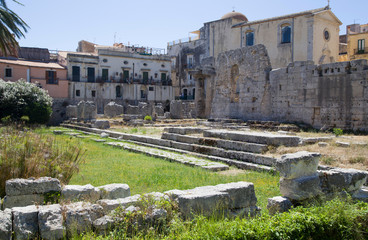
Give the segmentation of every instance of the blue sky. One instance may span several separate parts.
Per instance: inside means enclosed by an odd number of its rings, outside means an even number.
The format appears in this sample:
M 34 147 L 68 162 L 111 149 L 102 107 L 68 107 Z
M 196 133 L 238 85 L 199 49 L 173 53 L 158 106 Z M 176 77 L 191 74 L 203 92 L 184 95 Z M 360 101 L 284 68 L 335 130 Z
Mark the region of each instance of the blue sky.
M 19 41 L 21 46 L 47 48 L 51 50 L 66 50 L 75 51 L 78 41 L 85 40 L 104 45 L 111 45 L 115 42 L 121 42 L 127 44 L 162 48 L 166 48 L 168 42 L 178 39 L 188 37 L 188 33 L 202 27 L 203 23 L 219 19 L 223 15 L 233 10 L 243 13 L 251 21 L 323 7 L 327 5 L 327 0 L 198 0 L 173 1 L 165 0 L 137 0 L 133 1 L 115 0 L 29 0 L 19 0 L 24 6 L 18 5 L 8 0 L 8 6 L 27 22 L 30 27 L 25 39 Z M 340 34 L 344 34 L 346 25 L 354 23 L 368 23 L 368 16 L 367 12 L 368 0 L 352 0 L 348 1 L 336 0 L 331 0 L 330 6 L 335 14 L 344 24 L 340 28 Z

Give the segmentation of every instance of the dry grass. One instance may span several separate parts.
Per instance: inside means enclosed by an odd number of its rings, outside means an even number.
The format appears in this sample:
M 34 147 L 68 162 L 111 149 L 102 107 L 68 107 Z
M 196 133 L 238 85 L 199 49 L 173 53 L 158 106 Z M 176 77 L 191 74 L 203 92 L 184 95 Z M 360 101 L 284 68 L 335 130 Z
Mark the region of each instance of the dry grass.
M 267 155 L 275 157 L 279 157 L 284 154 L 288 153 L 292 153 L 302 151 L 318 152 L 322 154 L 321 163 L 325 165 L 337 167 L 352 168 L 364 170 L 368 170 L 368 136 L 344 135 L 345 136 L 335 137 L 330 141 L 326 147 L 320 147 L 317 143 L 315 144 L 295 147 L 288 147 L 282 146 L 270 150 Z M 331 136 L 331 134 L 319 133 L 298 133 L 297 136 L 310 137 L 324 137 Z M 336 142 L 344 142 L 352 144 L 348 147 L 342 147 L 337 145 Z M 367 145 L 360 145 L 364 143 Z

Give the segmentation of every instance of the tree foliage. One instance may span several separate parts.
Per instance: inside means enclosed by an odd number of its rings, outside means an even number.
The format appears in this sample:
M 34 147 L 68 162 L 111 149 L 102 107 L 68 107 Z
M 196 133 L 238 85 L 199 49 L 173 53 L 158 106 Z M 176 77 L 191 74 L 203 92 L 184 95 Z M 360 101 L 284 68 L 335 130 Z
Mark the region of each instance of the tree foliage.
M 14 48 L 18 46 L 18 42 L 17 42 L 16 38 L 24 37 L 24 33 L 26 32 L 29 27 L 16 13 L 9 9 L 6 3 L 6 0 L 0 0 L 0 50 L 6 55 L 14 50 Z M 17 0 L 11 0 L 19 4 L 20 4 Z
M 22 116 L 29 116 L 29 123 L 47 123 L 51 115 L 52 111 L 52 98 L 48 94 L 48 92 L 40 88 L 36 85 L 32 83 L 28 83 L 22 80 L 15 82 L 6 82 L 0 79 L 0 119 L 9 116 L 13 120 L 17 121 L 21 120 Z

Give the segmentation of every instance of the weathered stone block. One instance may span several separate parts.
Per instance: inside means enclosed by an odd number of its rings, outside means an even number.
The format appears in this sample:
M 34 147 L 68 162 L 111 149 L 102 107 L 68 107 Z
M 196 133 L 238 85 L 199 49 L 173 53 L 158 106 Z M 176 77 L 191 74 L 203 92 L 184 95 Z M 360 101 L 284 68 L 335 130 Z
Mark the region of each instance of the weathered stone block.
M 359 200 L 365 202 L 367 202 L 368 204 L 368 188 L 363 188 L 361 189 L 352 196 L 353 198 L 354 199 Z
M 61 191 L 61 187 L 60 182 L 59 180 L 55 178 L 45 177 L 40 177 L 42 178 L 34 179 L 14 179 L 8 180 L 7 179 L 5 189 L 7 197 L 8 196 L 30 195 L 35 194 L 42 194 L 50 192 L 54 192 Z
M 84 102 L 86 101 L 80 101 L 77 106 L 77 116 L 78 120 L 89 120 L 96 119 L 97 113 L 97 111 L 96 106 L 94 102 L 90 101 Z
M 115 117 L 124 113 L 124 107 L 121 105 L 117 104 L 114 102 L 109 102 L 104 108 L 104 115 L 111 118 L 114 117 Z
M 126 207 L 131 206 L 135 204 L 140 200 L 141 196 L 139 195 L 136 195 L 132 196 L 124 198 L 111 200 L 109 199 L 104 199 L 97 201 L 97 204 L 101 205 L 103 209 L 104 214 L 108 214 L 112 211 L 119 207 Z
M 312 175 L 316 173 L 318 166 L 319 159 L 321 155 L 318 153 L 312 153 L 303 151 L 292 154 L 286 154 L 276 161 L 276 170 L 280 172 L 280 177 L 287 179 L 293 179 Z
M 100 129 L 106 129 L 110 128 L 110 125 L 109 121 L 105 120 L 96 120 L 95 122 L 94 120 L 92 127 Z
M 295 179 L 286 179 L 284 178 L 280 180 L 280 191 L 283 196 L 293 200 L 303 200 L 315 197 L 321 194 L 322 192 L 319 179 L 318 174 L 316 174 L 312 176 L 303 177 Z
M 62 210 L 65 214 L 65 224 L 67 232 L 69 236 L 75 233 L 79 234 L 83 232 L 92 230 L 92 222 L 99 218 L 100 218 L 104 215 L 102 207 L 96 204 L 92 204 L 83 202 L 79 202 L 63 206 L 63 210 Z
M 97 233 L 101 235 L 108 233 L 108 231 L 112 230 L 117 220 L 110 216 L 104 216 L 100 218 L 99 218 L 94 221 L 93 222 L 93 226 Z
M 82 200 L 87 201 L 94 202 L 100 199 L 101 194 L 99 189 L 92 186 L 93 185 L 88 184 L 83 186 L 79 185 L 66 185 L 62 190 L 61 195 L 62 199 L 73 201 L 77 201 Z
M 77 118 L 78 114 L 78 110 L 76 105 L 70 105 L 66 107 L 66 115 L 68 119 L 75 118 Z
M 4 209 L 8 208 L 19 207 L 23 207 L 31 205 L 42 205 L 44 202 L 44 195 L 37 194 L 33 194 L 31 195 L 27 195 L 9 196 L 5 196 L 3 204 Z
M 56 240 L 65 238 L 66 234 L 66 230 L 64 226 L 63 225 L 63 218 L 61 208 L 62 207 L 58 204 L 53 204 L 55 205 L 50 205 L 44 206 L 39 209 L 38 219 L 38 223 L 40 235 L 42 239 L 51 240 Z
M 99 190 L 100 188 L 101 194 L 101 198 L 104 199 L 116 199 L 128 197 L 130 196 L 130 189 L 128 185 L 126 184 L 110 184 L 106 185 L 98 187 Z
M 338 192 L 342 191 L 353 192 L 358 191 L 363 185 L 367 181 L 368 173 L 366 172 L 353 169 L 334 168 L 334 169 L 326 171 L 319 171 L 319 176 L 321 183 L 322 190 L 325 192 Z
M 278 212 L 280 212 L 278 213 L 287 212 L 292 206 L 292 205 L 291 201 L 287 198 L 279 196 L 277 197 L 269 198 L 268 200 L 267 209 L 268 209 L 270 214 L 273 215 Z
M 38 235 L 38 210 L 36 206 L 32 205 L 33 206 L 22 207 L 18 207 L 12 208 L 13 220 L 13 227 L 14 235 L 15 239 L 19 240 L 23 240 L 33 239 L 37 237 Z
M 0 239 L 3 240 L 11 240 L 12 236 L 12 214 L 10 209 L 6 209 L 5 211 L 0 211 Z
M 254 185 L 253 183 L 245 182 L 233 182 L 235 183 L 221 184 L 215 186 L 216 190 L 223 192 L 225 192 L 229 194 L 230 200 L 229 208 L 234 209 L 242 208 L 246 208 L 251 206 L 255 206 L 257 203 L 257 199 L 255 194 Z

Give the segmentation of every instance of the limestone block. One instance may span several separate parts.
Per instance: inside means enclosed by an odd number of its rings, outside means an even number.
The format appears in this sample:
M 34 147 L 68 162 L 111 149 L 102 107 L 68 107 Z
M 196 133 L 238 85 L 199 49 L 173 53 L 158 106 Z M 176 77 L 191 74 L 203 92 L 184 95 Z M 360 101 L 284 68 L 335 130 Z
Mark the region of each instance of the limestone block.
M 3 240 L 11 240 L 12 236 L 12 214 L 10 209 L 7 209 L 3 211 L 0 211 L 0 239 Z
M 62 190 L 61 195 L 62 199 L 73 201 L 81 201 L 79 200 L 94 202 L 100 199 L 101 194 L 99 189 L 92 186 L 93 185 L 88 184 L 83 186 L 79 185 L 66 185 Z
M 280 177 L 288 179 L 292 179 L 312 175 L 316 173 L 318 166 L 320 155 L 319 153 L 314 153 L 303 151 L 292 154 L 286 154 L 276 161 L 276 168 L 280 173 Z
M 130 195 L 130 189 L 128 185 L 126 184 L 120 184 L 114 183 L 116 184 L 110 184 L 98 187 L 99 190 L 100 188 L 101 194 L 101 198 L 104 199 L 115 199 L 129 197 Z
M 353 198 L 354 199 L 359 200 L 365 202 L 367 202 L 368 204 L 368 188 L 363 188 L 361 189 L 352 196 Z
M 126 207 L 131 206 L 135 204 L 140 200 L 141 196 L 139 194 L 137 195 L 131 196 L 129 197 L 111 200 L 109 199 L 104 199 L 97 201 L 97 204 L 101 205 L 103 209 L 104 214 L 108 214 L 112 211 L 119 207 L 125 208 Z
M 322 192 L 319 179 L 318 174 L 315 174 L 315 175 L 293 179 L 288 179 L 282 178 L 280 181 L 280 191 L 283 196 L 293 200 L 303 200 L 307 199 L 312 198 L 321 194 Z
M 364 171 L 354 170 L 356 169 L 350 169 L 334 168 L 327 171 L 319 171 L 319 176 L 321 184 L 322 190 L 325 192 L 339 192 L 341 191 L 354 192 L 359 190 L 367 180 L 368 173 Z
M 97 233 L 101 235 L 108 233 L 108 231 L 112 230 L 114 226 L 116 221 L 117 220 L 110 216 L 108 216 L 106 215 L 93 221 L 93 226 Z
M 273 215 L 278 212 L 280 212 L 278 213 L 287 212 L 292 206 L 292 204 L 288 198 L 277 196 L 278 197 L 269 198 L 268 200 L 267 209 L 268 209 L 270 214 Z
M 63 211 L 65 215 L 65 224 L 68 235 L 75 233 L 79 234 L 83 232 L 92 230 L 92 222 L 99 218 L 100 218 L 104 215 L 102 207 L 96 204 L 92 204 L 84 202 L 75 203 L 63 206 L 62 212 Z
M 68 119 L 75 118 L 77 118 L 78 114 L 77 115 L 78 110 L 76 105 L 70 105 L 66 107 L 66 115 Z
M 155 208 L 151 211 L 153 212 L 148 213 L 145 217 L 145 222 L 149 224 L 156 224 L 161 220 L 162 220 L 166 219 L 167 215 L 167 211 L 164 209 L 158 208 L 160 209 Z
M 150 192 L 152 193 L 147 193 L 143 195 L 143 196 L 153 200 L 155 201 L 159 201 L 163 199 L 164 197 L 165 199 L 165 194 L 158 192 Z
M 324 142 L 318 142 L 318 146 L 321 147 L 327 147 L 328 145 L 328 143 Z
M 163 146 L 167 147 L 171 147 L 171 142 L 167 140 L 163 139 L 156 138 L 150 137 L 146 137 L 147 143 L 155 145 Z
M 220 192 L 210 189 L 202 188 L 201 191 L 189 191 L 182 195 L 178 195 L 178 204 L 180 211 L 184 217 L 189 217 L 193 214 L 200 214 L 206 216 L 210 216 L 217 213 L 219 211 L 223 211 L 227 209 L 229 205 L 230 199 L 228 194 L 224 192 Z
M 232 183 L 215 185 L 215 189 L 219 191 L 228 193 L 230 198 L 230 202 L 229 206 L 231 209 L 246 208 L 251 206 L 255 206 L 257 203 L 257 199 L 255 194 L 254 185 L 253 183 L 245 182 L 236 182 Z
M 42 178 L 34 179 L 14 179 L 8 180 L 7 179 L 5 189 L 7 197 L 8 196 L 30 195 L 35 194 L 42 194 L 50 192 L 54 192 L 61 191 L 61 187 L 60 182 L 59 180 L 55 178 L 45 177 L 40 177 Z
M 100 137 L 103 138 L 108 138 L 109 136 L 110 135 L 104 132 L 100 134 Z
M 110 124 L 109 121 L 105 120 L 97 120 L 93 123 L 92 127 L 100 129 L 106 129 L 110 128 Z
M 64 226 L 63 225 L 63 218 L 62 214 L 61 207 L 59 204 L 56 204 L 52 205 L 42 206 L 39 210 L 38 219 L 38 223 L 40 235 L 42 239 L 50 240 L 54 240 L 61 239 L 65 238 L 66 230 Z
M 23 207 L 18 207 L 12 208 L 13 219 L 13 223 L 14 239 L 18 240 L 23 239 L 25 240 L 32 239 L 36 238 L 38 235 L 38 210 L 36 206 L 32 205 L 31 206 Z
M 30 195 L 26 195 L 10 196 L 5 196 L 3 204 L 4 209 L 8 208 L 19 207 L 23 207 L 31 205 L 42 205 L 44 202 L 44 196 L 39 194 L 34 194 Z
M 84 102 L 86 101 L 80 101 L 77 106 L 77 119 L 80 120 L 87 120 L 96 119 L 97 113 L 97 111 L 96 106 L 94 102 L 90 101 Z
M 114 102 L 109 102 L 104 108 L 104 115 L 111 118 L 114 117 L 115 117 L 124 113 L 124 107 L 121 105 L 117 104 Z
M 346 142 L 337 141 L 335 142 L 338 147 L 350 147 L 350 143 Z

